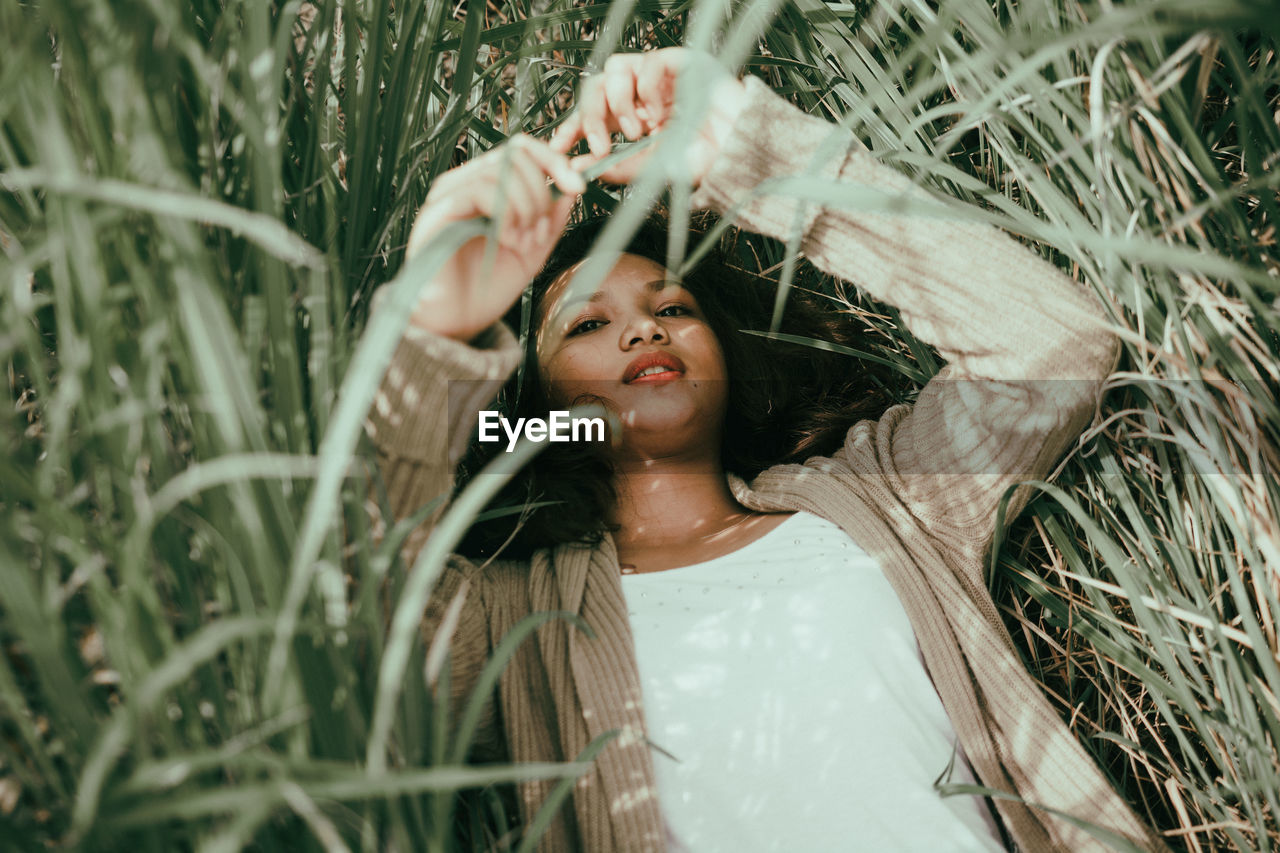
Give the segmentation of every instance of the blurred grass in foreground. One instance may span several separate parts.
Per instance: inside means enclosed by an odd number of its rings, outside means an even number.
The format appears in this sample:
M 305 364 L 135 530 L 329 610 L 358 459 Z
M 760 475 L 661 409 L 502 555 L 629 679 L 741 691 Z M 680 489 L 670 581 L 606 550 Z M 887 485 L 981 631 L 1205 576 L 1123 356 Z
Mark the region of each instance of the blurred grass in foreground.
M 1270 8 L 1238 0 L 1082 4 L 1052 0 L 737 3 L 727 24 L 718 3 L 214 2 L 50 0 L 0 4 L 0 358 L 11 405 L 0 420 L 0 835 L 19 850 L 65 843 L 91 849 L 445 849 L 452 845 L 453 791 L 531 775 L 573 775 L 576 766 L 468 768 L 430 686 L 442 676 L 441 657 L 415 640 L 416 610 L 439 565 L 430 555 L 411 568 L 394 556 L 405 527 L 379 532 L 363 507 L 379 493 L 358 426 L 405 317 L 390 312 L 365 330 L 368 294 L 399 271 L 412 215 L 434 175 L 514 133 L 541 129 L 567 102 L 579 69 L 598 66 L 610 51 L 695 41 L 764 78 L 805 108 L 845 123 L 886 160 L 1022 236 L 1109 300 L 1127 347 L 1095 430 L 993 555 L 991 580 L 1029 665 L 1136 810 L 1185 849 L 1272 849 L 1280 844 L 1280 705 L 1277 349 L 1278 23 Z M 937 370 L 932 354 L 898 327 L 894 312 L 848 293 L 849 304 L 868 321 L 869 344 L 915 382 Z M 792 280 L 783 246 L 743 238 L 742 264 Z M 467 232 L 457 228 L 395 281 L 402 299 Z M 590 203 L 612 208 L 617 197 L 593 186 Z

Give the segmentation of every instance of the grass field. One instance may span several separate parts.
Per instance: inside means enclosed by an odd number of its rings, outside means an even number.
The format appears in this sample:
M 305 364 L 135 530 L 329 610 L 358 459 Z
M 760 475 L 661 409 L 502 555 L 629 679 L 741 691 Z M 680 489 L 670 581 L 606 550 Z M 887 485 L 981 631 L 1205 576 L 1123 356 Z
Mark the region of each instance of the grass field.
M 1105 299 L 1126 349 L 1088 438 L 1007 535 L 991 561 L 991 584 L 1028 666 L 1137 812 L 1185 851 L 1280 848 L 1280 521 L 1280 283 L 1275 244 L 1280 201 L 1280 18 L 1268 4 L 1233 0 L 997 0 L 536 2 L 157 0 L 13 0 L 0 5 L 0 351 L 7 400 L 0 427 L 0 832 L 6 849 L 173 850 L 443 850 L 453 848 L 454 791 L 535 775 L 572 776 L 579 766 L 465 767 L 466 742 L 432 699 L 443 659 L 417 642 L 417 613 L 463 516 L 411 567 L 395 556 L 404 525 L 378 536 L 364 506 L 379 493 L 360 425 L 405 319 L 388 311 L 367 324 L 369 294 L 388 281 L 404 295 L 467 234 L 457 229 L 401 270 L 411 218 L 435 175 L 521 131 L 543 134 L 570 101 L 580 70 L 598 68 L 610 53 L 688 42 L 764 79 L 807 110 L 845 124 L 886 161 L 1023 238 Z M 876 307 L 853 301 L 875 329 L 868 338 L 910 386 L 936 371 L 934 356 Z M 743 263 L 791 281 L 785 246 L 744 241 Z M 588 201 L 612 209 L 618 194 L 593 184 Z

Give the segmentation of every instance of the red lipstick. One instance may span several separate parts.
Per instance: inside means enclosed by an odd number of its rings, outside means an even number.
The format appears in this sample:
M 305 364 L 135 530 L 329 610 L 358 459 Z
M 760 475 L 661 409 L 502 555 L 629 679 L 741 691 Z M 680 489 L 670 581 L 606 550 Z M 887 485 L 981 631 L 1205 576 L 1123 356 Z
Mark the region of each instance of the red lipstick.
M 623 384 L 658 382 L 672 380 L 684 375 L 686 368 L 681 359 L 666 353 L 657 352 L 643 354 L 632 361 L 627 367 L 622 378 Z M 655 367 L 664 368 L 663 372 L 654 372 L 649 375 L 640 376 L 641 373 Z

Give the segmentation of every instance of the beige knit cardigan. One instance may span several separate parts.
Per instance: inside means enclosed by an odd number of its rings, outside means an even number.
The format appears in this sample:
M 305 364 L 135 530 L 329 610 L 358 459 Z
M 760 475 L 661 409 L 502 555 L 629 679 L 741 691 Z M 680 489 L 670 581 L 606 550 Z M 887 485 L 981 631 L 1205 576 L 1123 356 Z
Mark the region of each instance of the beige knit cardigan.
M 1004 234 L 971 218 L 886 211 L 885 198 L 922 197 L 902 175 L 878 162 L 847 131 L 798 111 L 755 78 L 748 78 L 746 104 L 720 157 L 694 196 L 694 203 L 732 216 L 745 229 L 785 239 L 799 226 L 807 261 L 897 308 L 915 336 L 935 346 L 947 363 L 911 406 L 895 406 L 878 420 L 857 423 L 835 455 L 768 469 L 749 484 L 731 475 L 731 489 L 742 505 L 765 512 L 804 510 L 833 522 L 880 562 L 910 618 L 929 673 L 980 782 L 1029 804 L 997 798 L 997 807 L 1021 850 L 1075 851 L 1112 849 L 1077 825 L 1086 821 L 1146 849 L 1165 849 L 1108 782 L 1022 665 L 984 582 L 984 559 L 994 536 L 998 504 L 1013 483 L 1044 477 L 1093 416 L 1099 384 L 1113 367 L 1118 345 L 1093 297 Z M 664 850 L 666 843 L 646 732 L 634 649 L 613 541 L 608 536 L 596 547 L 567 545 L 537 553 L 531 561 L 476 565 L 455 558 L 435 593 L 435 612 L 462 589 L 466 603 L 451 645 L 454 697 L 468 692 L 491 649 L 523 616 L 536 611 L 570 611 L 585 620 L 595 636 L 555 619 L 523 644 L 502 675 L 477 748 L 481 756 L 519 761 L 572 761 L 601 733 L 618 731 L 582 778 L 541 844 L 548 851 Z M 368 421 L 395 512 L 405 516 L 451 489 L 454 466 L 482 410 L 520 358 L 511 331 L 497 325 L 471 346 L 410 329 L 399 346 Z M 881 200 L 880 210 L 823 208 L 767 193 L 771 180 L 801 174 L 871 189 L 860 197 Z M 554 782 L 520 785 L 522 819 L 529 822 Z M 427 524 L 410 537 L 405 554 L 411 560 L 426 538 Z M 1030 498 L 1030 486 L 1013 491 L 1009 518 Z M 856 849 L 857 826 L 849 828 L 850 849 Z

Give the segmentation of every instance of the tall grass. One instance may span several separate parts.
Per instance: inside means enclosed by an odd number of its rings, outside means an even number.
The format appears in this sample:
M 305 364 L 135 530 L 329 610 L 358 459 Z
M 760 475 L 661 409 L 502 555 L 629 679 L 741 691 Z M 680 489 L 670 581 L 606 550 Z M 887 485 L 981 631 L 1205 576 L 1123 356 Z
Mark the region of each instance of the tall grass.
M 519 131 L 538 132 L 567 105 L 579 69 L 598 66 L 609 52 L 693 41 L 763 77 L 806 109 L 844 123 L 887 161 L 1021 236 L 1105 297 L 1127 349 L 1092 432 L 992 555 L 992 584 L 1029 666 L 1134 807 L 1181 849 L 1273 849 L 1280 844 L 1280 705 L 1277 349 L 1278 19 L 1251 2 L 996 0 L 735 3 L 689 2 L 316 2 L 46 0 L 0 4 L 0 358 L 11 405 L 0 422 L 0 839 L 22 850 L 57 844 L 94 849 L 445 849 L 453 844 L 453 791 L 529 776 L 573 775 L 582 765 L 471 768 L 436 691 L 445 673 L 415 634 L 417 614 L 449 542 L 444 528 L 416 566 L 396 557 L 407 527 L 365 510 L 380 494 L 359 426 L 407 311 L 366 319 L 369 293 L 385 281 L 406 306 L 423 276 L 476 227 L 460 226 L 402 270 L 411 217 L 435 175 Z M 917 383 L 937 369 L 933 355 L 898 326 L 891 309 L 849 298 L 869 321 L 869 343 Z M 791 279 L 795 261 L 778 243 L 743 241 L 743 263 Z M 618 195 L 593 185 L 589 202 L 613 208 Z

